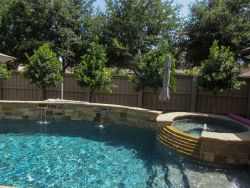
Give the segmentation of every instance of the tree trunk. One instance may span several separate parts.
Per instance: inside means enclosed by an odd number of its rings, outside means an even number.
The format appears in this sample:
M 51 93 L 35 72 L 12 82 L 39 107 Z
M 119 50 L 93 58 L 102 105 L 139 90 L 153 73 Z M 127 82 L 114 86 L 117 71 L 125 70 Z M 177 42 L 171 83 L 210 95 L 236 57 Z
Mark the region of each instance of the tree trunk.
M 0 99 L 3 100 L 3 80 L 0 81 L 1 86 L 0 87 L 1 87 L 0 90 L 0 95 L 1 95 Z
M 42 87 L 42 91 L 43 95 L 42 96 L 42 100 L 46 100 L 47 99 L 46 92 L 46 86 L 44 87 Z
M 216 89 L 214 89 L 213 94 L 215 97 L 217 96 L 219 91 Z M 212 111 L 213 109 L 212 113 L 215 114 L 216 114 L 216 106 L 213 105 L 213 107 Z
M 161 102 L 162 106 L 162 113 L 167 113 L 167 102 Z
M 94 90 L 90 89 L 90 98 L 89 102 L 92 103 L 93 102 L 94 94 Z

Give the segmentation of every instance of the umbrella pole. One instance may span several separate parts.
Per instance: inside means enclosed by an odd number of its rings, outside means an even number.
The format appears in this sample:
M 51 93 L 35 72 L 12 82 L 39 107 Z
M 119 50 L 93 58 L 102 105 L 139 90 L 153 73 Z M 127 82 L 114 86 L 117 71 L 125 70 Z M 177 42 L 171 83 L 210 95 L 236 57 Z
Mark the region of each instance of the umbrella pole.
M 163 113 L 166 113 L 167 111 L 167 106 L 166 108 L 167 103 L 163 101 L 161 104 L 162 104 Z

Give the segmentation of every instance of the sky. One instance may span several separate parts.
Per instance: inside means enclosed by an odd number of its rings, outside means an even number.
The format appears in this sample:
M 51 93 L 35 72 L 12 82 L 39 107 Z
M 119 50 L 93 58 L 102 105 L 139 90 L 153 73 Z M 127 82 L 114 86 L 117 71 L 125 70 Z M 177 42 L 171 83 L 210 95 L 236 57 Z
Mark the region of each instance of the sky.
M 195 0 L 174 0 L 174 3 L 179 5 L 183 5 L 182 6 L 180 13 L 183 17 L 186 17 L 188 15 L 189 11 L 188 5 L 193 2 L 195 2 Z M 100 10 L 105 10 L 105 0 L 96 0 L 96 2 L 94 4 L 95 6 L 100 8 Z

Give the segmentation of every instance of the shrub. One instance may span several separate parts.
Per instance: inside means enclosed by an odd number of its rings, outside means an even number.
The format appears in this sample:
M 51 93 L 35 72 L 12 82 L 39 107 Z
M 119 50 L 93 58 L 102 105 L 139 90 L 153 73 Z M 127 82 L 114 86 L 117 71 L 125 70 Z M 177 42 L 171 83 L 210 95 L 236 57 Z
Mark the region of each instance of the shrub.
M 48 43 L 45 43 L 45 44 L 39 47 L 38 50 L 34 51 L 34 54 L 30 57 L 28 57 L 28 61 L 29 61 L 28 65 L 25 67 L 24 74 L 25 77 L 31 80 L 31 83 L 43 89 L 43 99 L 46 99 L 46 93 L 45 91 L 46 87 L 54 86 L 58 86 L 63 80 L 63 77 L 61 73 L 61 65 L 58 59 L 56 54 L 52 51 Z
M 234 55 L 230 50 L 228 47 L 218 45 L 218 41 L 214 40 L 212 47 L 211 45 L 209 56 L 208 59 L 203 62 L 201 66 L 200 74 L 200 78 L 199 79 L 198 84 L 200 88 L 209 90 L 213 91 L 215 95 L 219 92 L 224 91 L 229 91 L 235 89 L 240 89 L 240 86 L 244 83 L 237 79 L 237 77 L 240 72 L 240 65 L 236 63 L 234 59 Z
M 154 49 L 150 51 L 144 55 L 138 55 L 135 59 L 134 63 L 133 64 L 133 69 L 135 73 L 132 77 L 132 80 L 136 85 L 137 90 L 141 90 L 147 87 L 154 89 L 154 91 L 159 91 L 159 90 L 162 86 L 164 71 L 167 55 L 169 51 L 167 42 L 164 42 Z M 171 91 L 175 90 L 176 85 L 175 74 L 175 64 L 173 60 L 173 58 L 171 58 L 171 63 L 170 84 L 170 89 Z
M 7 65 L 3 63 L 0 62 L 0 78 L 1 82 L 3 80 L 5 80 L 11 77 L 11 72 L 7 69 Z
M 95 42 L 92 42 L 86 54 L 82 56 L 82 59 L 78 67 L 76 67 L 74 73 L 78 84 L 82 87 L 88 87 L 90 90 L 90 102 L 92 102 L 95 91 L 98 89 L 104 90 L 110 92 L 112 91 L 113 84 L 112 81 L 111 73 L 109 69 L 105 67 L 106 62 L 107 64 L 107 59 L 106 50 L 104 46 L 99 44 Z

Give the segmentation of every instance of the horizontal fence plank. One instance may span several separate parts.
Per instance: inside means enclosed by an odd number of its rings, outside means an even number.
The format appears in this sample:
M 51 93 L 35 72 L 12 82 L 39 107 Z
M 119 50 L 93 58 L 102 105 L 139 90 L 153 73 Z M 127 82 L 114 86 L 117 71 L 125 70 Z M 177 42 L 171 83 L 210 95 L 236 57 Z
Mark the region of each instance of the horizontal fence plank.
M 221 114 L 234 113 L 245 116 L 249 116 L 250 110 L 250 98 L 249 100 L 250 84 L 246 79 L 246 83 L 240 90 L 236 90 L 229 92 L 220 93 L 216 96 L 209 92 L 205 92 L 197 91 L 196 86 L 196 79 L 190 75 L 176 74 L 176 91 L 171 93 L 171 98 L 167 103 L 167 111 L 195 111 L 209 113 L 216 113 Z M 113 76 L 114 87 L 112 93 L 108 93 L 103 91 L 96 91 L 93 102 L 106 103 L 141 107 L 151 109 L 155 109 L 159 110 L 163 109 L 162 103 L 158 100 L 159 93 L 152 90 L 153 89 L 147 88 L 140 92 L 136 91 L 134 83 L 130 82 L 127 76 Z M 1 98 L 3 100 L 42 100 L 42 90 L 23 77 L 23 75 L 19 72 L 13 72 L 12 76 L 9 80 L 4 80 L 1 86 L 2 91 Z M 85 101 L 88 95 L 88 88 L 81 88 L 76 81 L 73 74 L 64 74 L 64 99 L 70 100 Z M 50 87 L 46 89 L 46 96 L 49 98 L 61 98 L 60 86 L 56 88 Z

